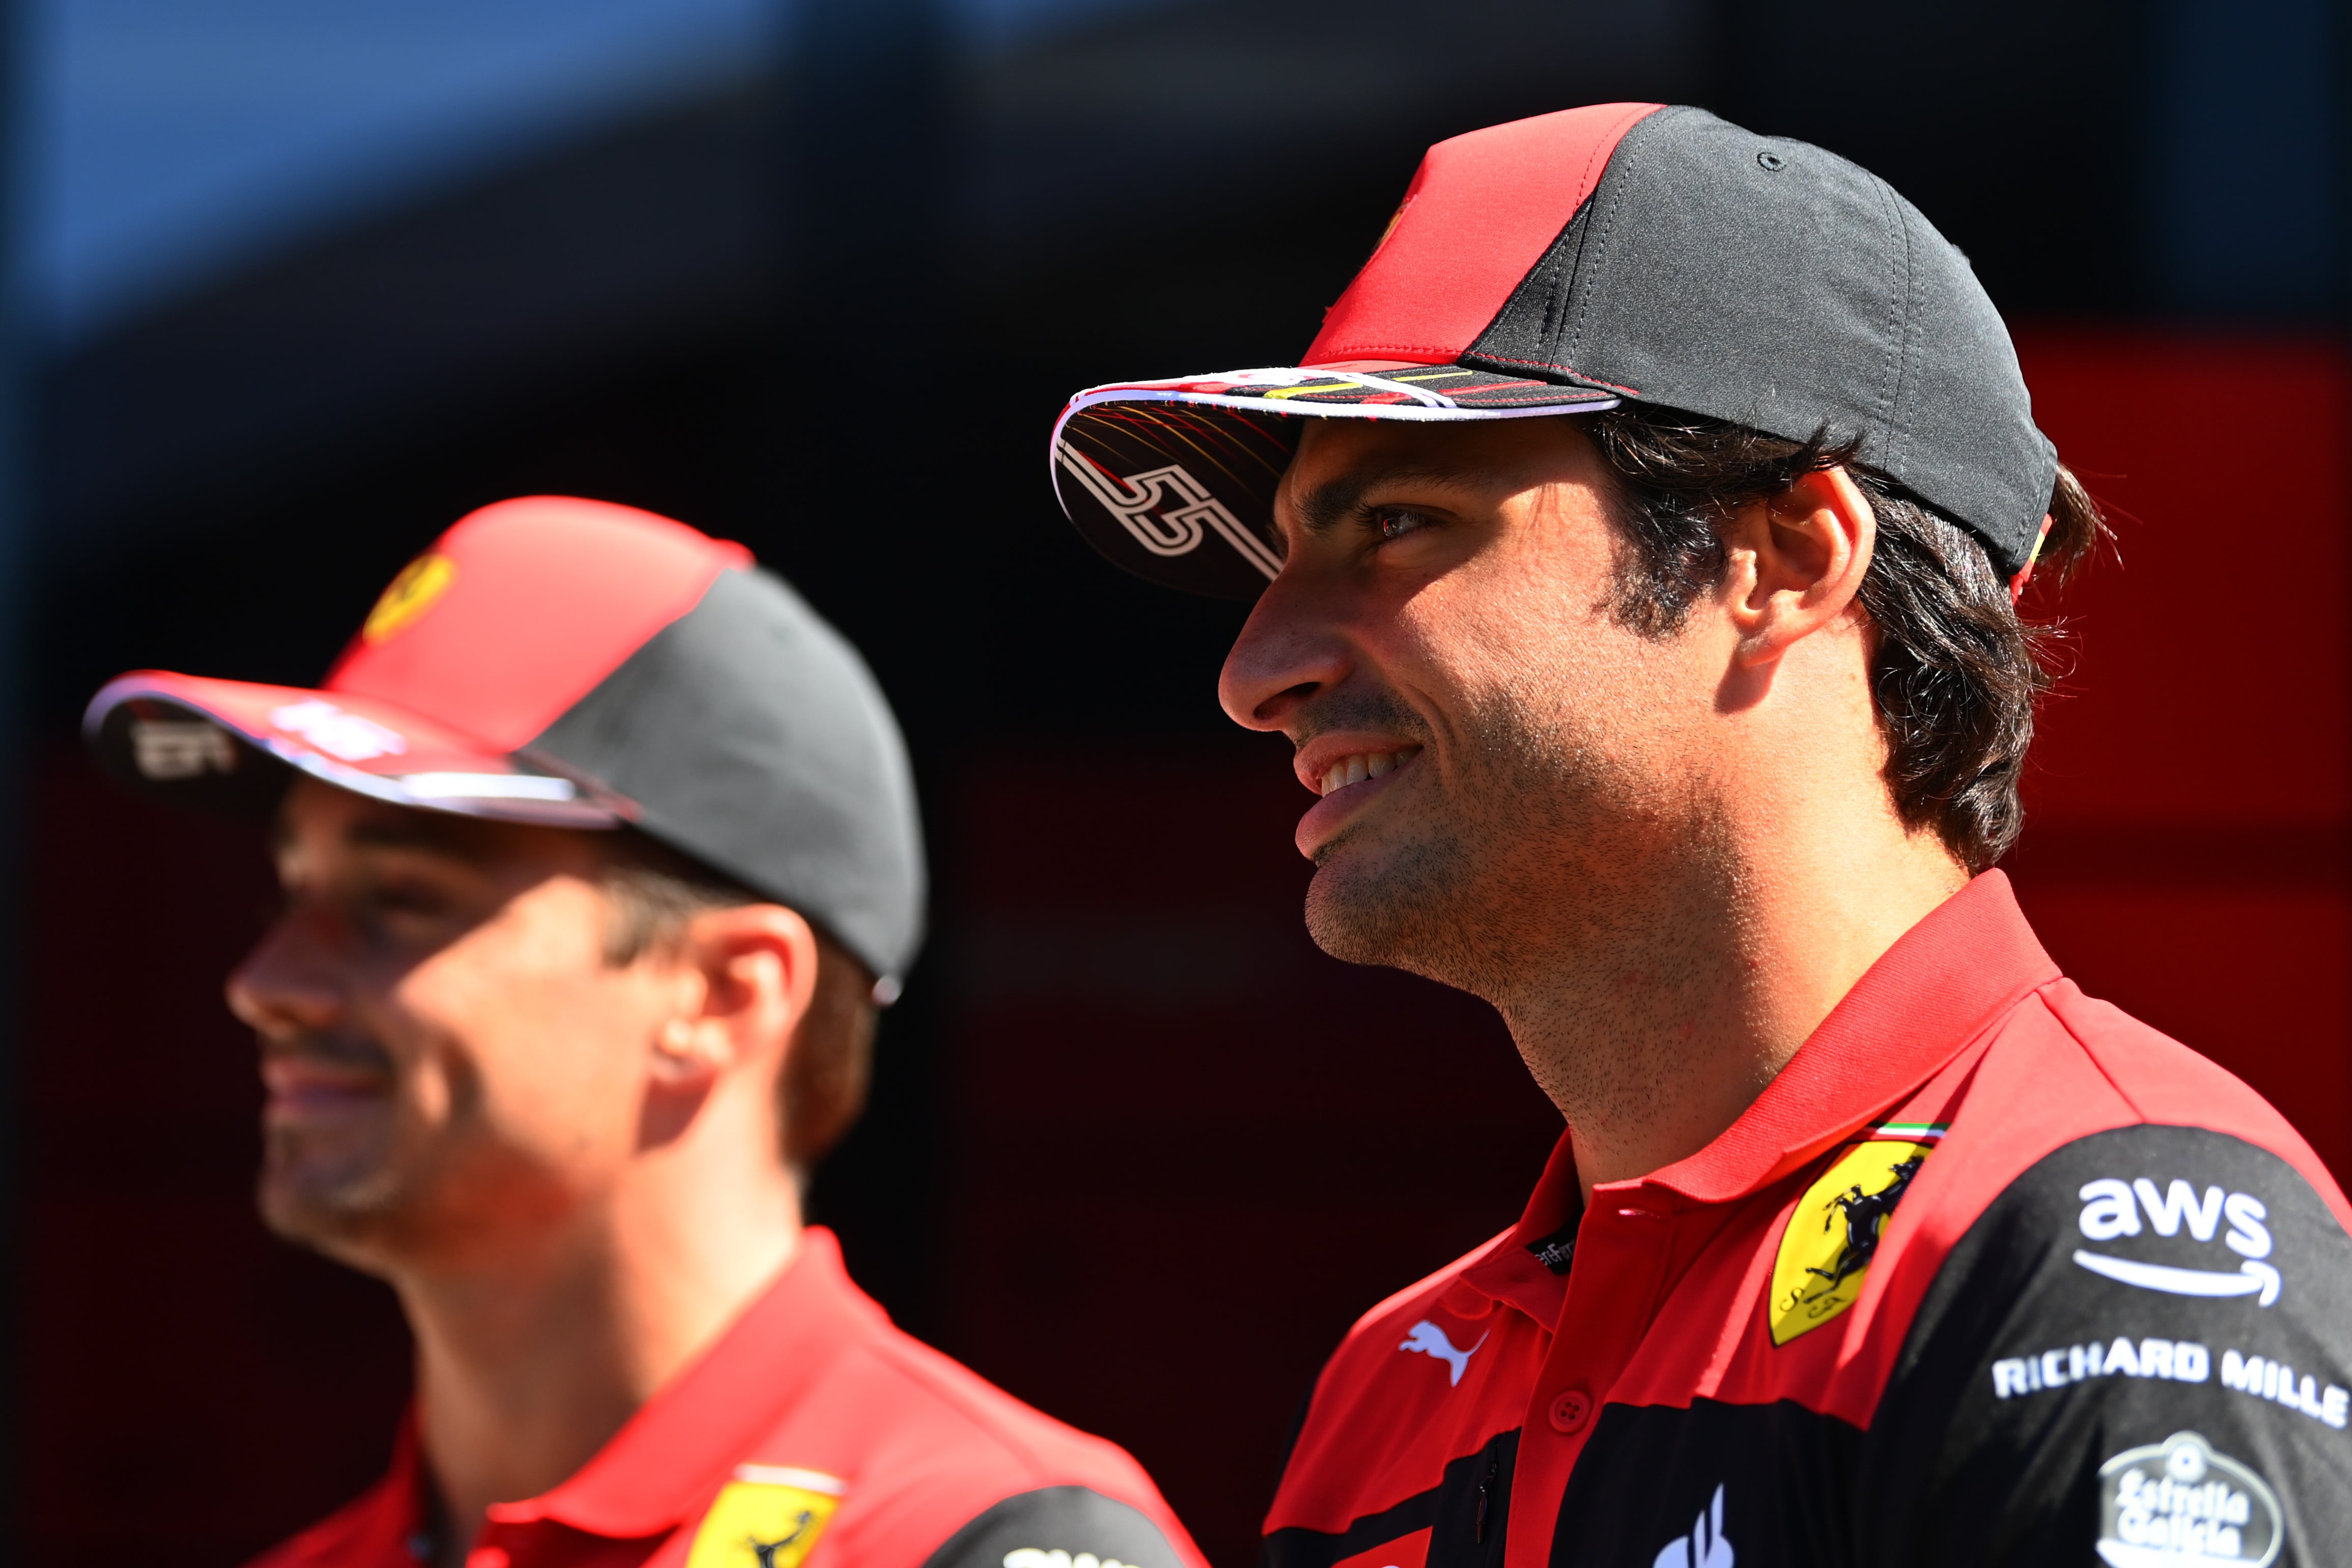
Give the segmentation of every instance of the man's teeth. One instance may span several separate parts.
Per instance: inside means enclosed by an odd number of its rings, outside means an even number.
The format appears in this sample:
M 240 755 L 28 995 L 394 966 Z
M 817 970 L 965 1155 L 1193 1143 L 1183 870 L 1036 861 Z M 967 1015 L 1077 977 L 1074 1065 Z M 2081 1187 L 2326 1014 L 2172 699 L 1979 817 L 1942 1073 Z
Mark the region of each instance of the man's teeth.
M 1421 749 L 1414 745 L 1393 752 L 1353 754 L 1335 761 L 1322 777 L 1320 794 L 1327 795 L 1342 787 L 1381 776 L 1411 761 Z

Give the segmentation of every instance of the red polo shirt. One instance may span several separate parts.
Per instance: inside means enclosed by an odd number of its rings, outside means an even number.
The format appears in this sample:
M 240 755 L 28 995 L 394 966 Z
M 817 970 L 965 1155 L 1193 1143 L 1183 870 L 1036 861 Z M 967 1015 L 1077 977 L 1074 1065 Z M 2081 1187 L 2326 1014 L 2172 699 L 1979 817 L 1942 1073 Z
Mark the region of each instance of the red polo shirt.
M 1195 1548 L 1143 1470 L 1119 1447 L 1046 1417 L 903 1332 L 847 1278 L 833 1235 L 811 1227 L 793 1262 L 724 1335 L 650 1401 L 580 1470 L 541 1497 L 496 1506 L 468 1558 L 473 1568 L 793 1568 L 814 1552 L 817 1568 L 1066 1568 L 1080 1558 L 1101 1568 L 1204 1568 Z M 389 1474 L 354 1502 L 258 1559 L 253 1568 L 413 1568 L 425 1552 L 423 1477 L 413 1428 L 404 1429 Z
M 2309 1564 L 2352 1560 L 2352 1209 L 2307 1145 L 2273 1109 L 2223 1070 L 2066 982 L 2033 937 L 2000 873 L 1988 872 L 1932 913 L 1875 963 L 1739 1121 L 1697 1154 L 1647 1177 L 1599 1185 L 1586 1208 L 1564 1138 L 1517 1226 L 1364 1317 L 1320 1376 L 1267 1521 L 1268 1568 L 1911 1568 L 1923 1564 Z

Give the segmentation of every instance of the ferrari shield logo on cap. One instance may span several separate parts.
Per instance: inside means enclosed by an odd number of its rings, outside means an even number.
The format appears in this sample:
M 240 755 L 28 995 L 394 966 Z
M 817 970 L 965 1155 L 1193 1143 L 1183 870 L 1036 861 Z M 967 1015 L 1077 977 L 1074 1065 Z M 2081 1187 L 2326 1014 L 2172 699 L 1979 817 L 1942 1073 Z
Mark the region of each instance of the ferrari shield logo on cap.
M 368 644 L 381 643 L 412 624 L 446 593 L 457 575 L 456 563 L 447 556 L 436 552 L 421 556 L 405 567 L 384 590 L 362 625 L 362 639 Z

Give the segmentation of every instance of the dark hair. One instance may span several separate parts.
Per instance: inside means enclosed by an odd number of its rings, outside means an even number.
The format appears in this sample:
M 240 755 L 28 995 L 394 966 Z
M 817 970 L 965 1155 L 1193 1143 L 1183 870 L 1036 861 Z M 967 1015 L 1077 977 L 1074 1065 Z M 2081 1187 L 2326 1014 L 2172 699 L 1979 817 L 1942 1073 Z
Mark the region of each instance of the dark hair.
M 1627 547 L 1611 609 L 1621 622 L 1654 637 L 1677 632 L 1696 597 L 1719 584 L 1729 563 L 1717 522 L 1740 508 L 1781 495 L 1801 475 L 1843 465 L 1874 509 L 1877 542 L 1858 596 L 1877 634 L 1870 679 L 1888 752 L 1885 773 L 1900 819 L 1910 828 L 1929 827 L 1972 873 L 1996 862 L 2022 827 L 2018 785 L 2032 735 L 2035 699 L 2052 684 L 2049 654 L 2061 626 L 2025 621 L 1984 545 L 1953 519 L 1853 458 L 1858 446 L 1818 432 L 1811 441 L 1788 440 L 1705 416 L 1629 402 L 1580 421 L 1620 481 L 1615 520 Z M 2036 579 L 2067 579 L 2109 535 L 2099 509 L 2070 471 L 2060 466 L 2049 505 L 2050 529 L 2035 563 Z
M 782 1159 L 803 1180 L 856 1121 L 866 1102 L 879 1007 L 874 998 L 875 974 L 821 927 L 814 927 L 819 964 L 810 1006 L 794 1034 L 778 1087 Z M 676 942 L 694 916 L 710 910 L 780 902 L 630 827 L 611 834 L 601 882 L 614 909 L 604 957 L 617 967 Z

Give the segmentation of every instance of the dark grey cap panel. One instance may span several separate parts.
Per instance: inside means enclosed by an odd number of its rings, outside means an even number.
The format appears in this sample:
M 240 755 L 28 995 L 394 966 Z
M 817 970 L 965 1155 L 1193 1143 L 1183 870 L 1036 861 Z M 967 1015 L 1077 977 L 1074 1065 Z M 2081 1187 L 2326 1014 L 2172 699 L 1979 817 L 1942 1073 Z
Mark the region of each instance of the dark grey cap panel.
M 1599 185 L 1561 347 L 1568 363 L 1658 402 L 1683 391 L 1716 405 L 1695 411 L 1777 433 L 1806 437 L 1825 418 L 1837 434 L 1880 426 L 1893 404 L 1900 375 L 1905 288 L 1902 231 L 1885 187 L 1861 170 L 1807 146 L 1749 133 L 1701 110 L 1667 109 L 1630 130 Z M 1783 156 L 1785 167 L 1772 172 L 1759 162 L 1767 151 Z
M 1907 202 L 1896 196 L 1918 242 L 1913 331 L 1929 348 L 1910 353 L 1897 417 L 1906 443 L 1890 475 L 1924 498 L 1990 533 L 2002 517 L 2015 520 L 2006 535 L 1996 540 L 2011 571 L 2022 567 L 2038 537 L 2040 524 L 2049 507 L 2059 462 L 2053 446 L 2032 422 L 2031 402 L 2010 334 L 1961 252 L 1941 237 Z M 1942 271 L 1958 275 L 1948 284 L 1935 275 Z
M 2054 450 L 2032 423 L 2030 403 L 2005 327 L 1961 254 L 1888 184 L 1843 159 L 1803 142 L 1754 134 L 1695 108 L 1668 108 L 1638 122 L 1624 136 L 1590 201 L 1463 362 L 1549 373 L 1801 441 L 1825 426 L 1834 438 L 1861 437 L 1860 458 L 1974 529 L 2008 573 L 2021 567 L 2045 512 L 2056 470 Z
M 927 888 L 914 786 L 900 732 L 885 698 L 856 650 L 777 576 L 759 570 L 722 572 L 694 610 L 665 628 L 530 744 L 529 751 L 602 782 L 643 808 L 636 824 L 647 833 L 802 911 L 886 978 L 902 975 L 920 945 Z

